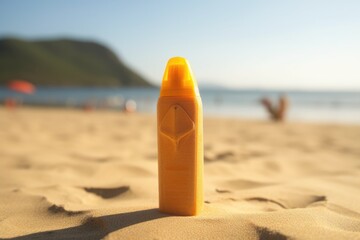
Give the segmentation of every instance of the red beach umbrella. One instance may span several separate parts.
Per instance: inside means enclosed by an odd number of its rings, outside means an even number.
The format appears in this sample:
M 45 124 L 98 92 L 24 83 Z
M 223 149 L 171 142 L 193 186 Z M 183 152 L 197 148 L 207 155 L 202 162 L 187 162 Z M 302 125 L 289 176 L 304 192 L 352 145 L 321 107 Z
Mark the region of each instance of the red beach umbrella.
M 27 81 L 21 80 L 12 80 L 8 85 L 9 88 L 14 91 L 26 94 L 31 94 L 35 92 L 35 86 L 31 83 Z

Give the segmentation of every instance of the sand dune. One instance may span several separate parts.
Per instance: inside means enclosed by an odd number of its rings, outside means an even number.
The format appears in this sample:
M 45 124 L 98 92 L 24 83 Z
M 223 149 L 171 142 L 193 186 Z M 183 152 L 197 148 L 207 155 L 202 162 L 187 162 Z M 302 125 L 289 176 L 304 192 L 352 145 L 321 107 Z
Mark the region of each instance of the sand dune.
M 205 162 L 205 210 L 199 217 L 180 217 L 163 214 L 157 211 L 157 163 L 156 120 L 154 116 L 142 114 L 125 114 L 113 112 L 85 112 L 74 110 L 25 108 L 10 112 L 0 108 L 0 239 L 360 239 L 360 126 L 325 124 L 293 123 L 279 124 L 268 122 L 213 118 L 206 118 L 204 126 Z

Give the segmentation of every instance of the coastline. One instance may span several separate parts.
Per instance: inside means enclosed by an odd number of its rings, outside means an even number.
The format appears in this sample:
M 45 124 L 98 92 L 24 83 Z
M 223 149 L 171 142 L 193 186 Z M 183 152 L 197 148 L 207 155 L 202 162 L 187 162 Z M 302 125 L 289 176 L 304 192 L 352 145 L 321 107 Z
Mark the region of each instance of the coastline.
M 280 93 L 286 94 L 289 101 L 289 110 L 287 115 L 287 119 L 292 122 L 299 122 L 304 121 L 308 122 L 339 123 L 360 124 L 360 92 L 355 91 L 351 92 L 347 91 L 314 91 L 276 90 L 218 89 L 200 89 L 202 98 L 205 116 L 221 116 L 241 119 L 246 118 L 257 119 L 266 121 L 268 116 L 266 111 L 260 102 L 261 99 L 265 97 L 269 99 L 276 105 Z M 142 113 L 156 113 L 156 106 L 160 89 L 154 88 L 121 88 L 117 89 L 105 88 L 50 88 L 38 87 L 35 94 L 27 95 L 16 93 L 5 88 L 0 88 L 0 103 L 12 98 L 24 103 L 27 106 L 61 107 L 68 108 L 88 108 L 121 111 L 124 107 L 126 100 L 132 100 L 136 102 L 138 111 Z

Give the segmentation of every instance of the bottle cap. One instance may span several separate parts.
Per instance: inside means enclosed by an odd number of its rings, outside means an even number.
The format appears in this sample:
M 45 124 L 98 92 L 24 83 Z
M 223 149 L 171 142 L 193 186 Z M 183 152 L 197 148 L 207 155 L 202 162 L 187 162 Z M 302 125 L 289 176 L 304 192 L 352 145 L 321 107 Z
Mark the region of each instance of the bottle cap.
M 163 78 L 160 92 L 160 96 L 181 96 L 188 97 L 199 96 L 199 93 L 196 81 L 192 73 L 190 66 L 188 62 L 185 58 L 179 57 L 173 57 L 168 61 Z

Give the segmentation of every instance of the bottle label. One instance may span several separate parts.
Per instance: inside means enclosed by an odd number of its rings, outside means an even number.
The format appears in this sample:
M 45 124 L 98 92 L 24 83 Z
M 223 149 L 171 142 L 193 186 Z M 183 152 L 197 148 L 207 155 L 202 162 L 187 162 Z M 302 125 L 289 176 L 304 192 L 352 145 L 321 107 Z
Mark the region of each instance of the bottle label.
M 167 142 L 171 144 L 168 145 L 168 156 L 165 157 L 171 161 L 166 161 L 166 165 L 165 168 L 169 170 L 183 170 L 187 169 L 188 164 L 186 160 L 194 156 L 185 156 L 195 152 L 190 149 L 189 150 L 189 146 L 194 146 L 195 136 L 195 123 L 181 106 L 175 104 L 170 107 L 166 113 L 160 124 L 160 131 L 162 135 L 166 136 Z

